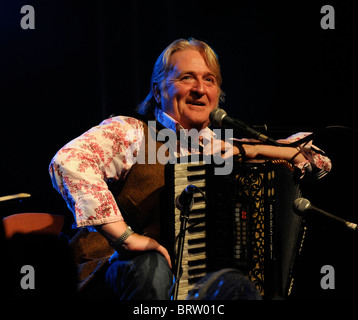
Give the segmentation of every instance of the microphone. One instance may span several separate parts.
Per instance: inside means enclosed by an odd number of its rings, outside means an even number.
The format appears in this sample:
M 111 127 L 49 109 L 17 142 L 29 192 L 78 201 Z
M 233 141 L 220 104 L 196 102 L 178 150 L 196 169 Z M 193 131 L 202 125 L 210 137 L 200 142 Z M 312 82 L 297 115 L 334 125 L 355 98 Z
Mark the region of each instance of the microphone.
M 317 212 L 322 215 L 327 217 L 340 223 L 342 223 L 349 229 L 354 231 L 358 231 L 358 225 L 354 223 L 348 221 L 332 214 L 316 207 L 313 205 L 311 203 L 308 199 L 302 198 L 297 198 L 294 202 L 293 208 L 296 213 L 300 215 L 304 214 L 306 211 L 310 211 Z
M 185 188 L 184 188 L 180 195 L 177 196 L 175 200 L 175 204 L 176 206 L 179 210 L 183 210 L 184 208 L 189 209 L 192 207 L 194 202 L 193 197 L 194 191 L 196 188 L 197 187 L 193 185 L 189 185 Z
M 271 144 L 276 146 L 280 145 L 275 140 L 267 136 L 256 130 L 244 122 L 240 120 L 229 117 L 224 110 L 220 108 L 215 108 L 210 114 L 209 118 L 211 123 L 216 126 L 230 128 L 238 130 L 244 134 L 248 135 L 251 137 L 261 141 L 265 143 Z

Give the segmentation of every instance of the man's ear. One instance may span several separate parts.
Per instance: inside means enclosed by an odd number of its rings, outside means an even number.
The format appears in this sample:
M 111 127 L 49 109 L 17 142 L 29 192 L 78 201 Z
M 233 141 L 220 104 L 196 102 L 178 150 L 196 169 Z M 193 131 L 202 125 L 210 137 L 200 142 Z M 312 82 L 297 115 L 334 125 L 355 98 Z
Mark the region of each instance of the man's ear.
M 160 89 L 158 83 L 153 82 L 152 89 L 154 97 L 157 103 L 159 104 L 161 100 L 161 94 Z

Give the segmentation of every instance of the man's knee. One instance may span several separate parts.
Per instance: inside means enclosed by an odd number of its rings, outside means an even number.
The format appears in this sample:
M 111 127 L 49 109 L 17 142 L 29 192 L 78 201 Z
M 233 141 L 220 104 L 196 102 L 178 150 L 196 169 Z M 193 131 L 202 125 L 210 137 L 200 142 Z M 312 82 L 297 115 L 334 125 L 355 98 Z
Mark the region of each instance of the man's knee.
M 139 256 L 134 259 L 134 263 L 136 267 L 136 273 L 137 285 L 142 287 L 143 295 L 143 299 L 169 299 L 169 291 L 172 284 L 172 274 L 169 266 L 166 260 L 160 253 L 153 251 Z

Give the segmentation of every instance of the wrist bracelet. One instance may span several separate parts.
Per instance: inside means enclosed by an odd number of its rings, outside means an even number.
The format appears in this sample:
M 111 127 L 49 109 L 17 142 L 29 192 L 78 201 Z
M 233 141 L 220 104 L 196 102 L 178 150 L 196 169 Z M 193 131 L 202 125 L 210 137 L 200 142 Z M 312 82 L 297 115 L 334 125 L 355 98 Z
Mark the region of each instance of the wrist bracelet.
M 294 155 L 288 162 L 291 163 L 293 163 L 294 160 L 301 152 L 299 148 L 300 147 L 295 148 L 299 151 L 295 154 Z
M 239 150 L 239 153 L 243 156 L 241 157 L 245 157 L 246 156 L 246 152 L 243 146 L 241 145 L 243 144 L 238 144 L 237 146 Z
M 128 237 L 135 232 L 128 225 L 125 231 L 119 238 L 109 244 L 115 249 L 115 250 L 120 249 L 123 244 Z
M 237 144 L 237 148 L 239 149 L 239 154 L 235 155 L 234 158 L 235 161 L 243 162 L 245 160 L 246 152 L 243 146 L 241 145 L 243 144 Z

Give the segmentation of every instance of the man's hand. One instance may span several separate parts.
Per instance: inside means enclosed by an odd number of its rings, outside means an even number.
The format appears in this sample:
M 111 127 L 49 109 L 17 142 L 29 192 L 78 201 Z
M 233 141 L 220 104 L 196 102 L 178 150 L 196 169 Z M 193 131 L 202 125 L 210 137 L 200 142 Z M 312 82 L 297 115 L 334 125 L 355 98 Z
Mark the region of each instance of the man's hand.
M 212 154 L 215 155 L 220 155 L 225 159 L 229 158 L 240 153 L 240 151 L 236 144 L 236 142 L 233 144 L 226 141 L 220 140 L 213 140 L 212 143 L 207 144 L 204 148 L 202 152 L 206 155 Z M 256 144 L 250 145 L 252 144 L 241 144 L 245 151 L 245 156 L 248 158 L 255 158 L 257 155 L 257 148 L 258 148 Z
M 161 245 L 155 240 L 146 236 L 141 235 L 133 233 L 125 240 L 122 247 L 124 251 L 147 251 L 154 250 L 159 252 L 165 257 L 169 265 L 171 269 L 172 266 L 169 254 L 166 248 Z M 96 226 L 96 230 L 102 234 L 109 242 L 112 242 L 119 238 L 125 231 L 127 227 L 126 221 L 117 221 L 115 222 L 109 223 L 98 226 Z
M 220 155 L 225 159 L 240 153 L 240 151 L 237 145 L 240 144 L 245 151 L 245 157 L 248 159 L 280 159 L 284 160 L 291 161 L 296 164 L 306 161 L 306 159 L 303 154 L 300 153 L 297 148 L 289 147 L 280 147 L 262 144 L 258 141 L 245 139 L 241 139 L 239 142 L 235 140 L 231 143 L 221 140 L 214 140 L 210 143 L 205 146 L 202 152 L 207 155 L 209 154 Z
M 166 259 L 171 269 L 172 267 L 171 260 L 168 252 L 166 248 L 161 245 L 155 240 L 149 237 L 148 237 L 134 233 L 128 237 L 125 241 L 122 247 L 123 247 L 124 250 L 133 251 L 148 251 L 153 250 L 157 251 L 163 255 Z

